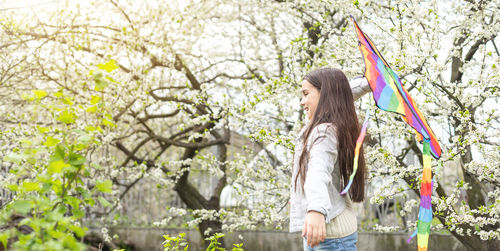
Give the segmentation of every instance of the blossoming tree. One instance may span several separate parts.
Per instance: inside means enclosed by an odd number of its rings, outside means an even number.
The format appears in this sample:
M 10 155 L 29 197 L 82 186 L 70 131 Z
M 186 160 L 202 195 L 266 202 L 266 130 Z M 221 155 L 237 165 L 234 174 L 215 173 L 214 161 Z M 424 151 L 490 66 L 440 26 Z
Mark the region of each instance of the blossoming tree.
M 329 65 L 340 68 L 350 77 L 361 75 L 364 69 L 347 15 L 355 15 L 398 73 L 438 136 L 444 150 L 442 159 L 433 167 L 437 172 L 433 202 L 436 220 L 467 247 L 485 250 L 499 247 L 499 132 L 498 93 L 499 89 L 498 52 L 495 41 L 500 25 L 494 13 L 498 10 L 495 1 L 455 1 L 444 4 L 436 1 L 241 1 L 121 1 L 110 0 L 57 3 L 26 8 L 6 8 L 0 12 L 1 32 L 0 53 L 3 62 L 0 74 L 2 129 L 2 156 L 8 175 L 2 177 L 2 183 L 14 196 L 2 206 L 1 224 L 6 230 L 0 236 L 1 243 L 26 243 L 36 229 L 58 230 L 37 236 L 42 242 L 67 236 L 69 246 L 80 246 L 71 233 L 82 238 L 87 230 L 80 224 L 85 215 L 110 215 L 121 206 L 120 200 L 146 176 L 167 191 L 174 190 L 190 211 L 171 209 L 179 214 L 188 213 L 203 235 L 243 228 L 254 228 L 257 223 L 282 228 L 286 222 L 290 156 L 269 150 L 268 146 L 278 144 L 292 152 L 294 135 L 304 122 L 298 102 L 300 81 L 303 75 L 313 68 Z M 382 113 L 376 115 L 370 132 L 372 138 L 365 151 L 372 177 L 385 176 L 384 183 L 373 191 L 372 203 L 378 203 L 409 188 L 418 193 L 418 177 L 422 167 L 407 160 L 422 153 L 411 131 L 394 115 Z M 221 191 L 236 184 L 241 186 L 237 208 L 221 208 Z M 264 155 L 258 155 L 247 148 L 235 149 L 232 139 L 237 135 L 261 145 Z M 215 186 L 194 185 L 192 176 L 200 170 L 214 177 Z M 440 174 L 448 168 L 455 168 L 459 174 L 457 179 L 450 181 Z M 357 103 L 360 109 L 370 105 L 368 96 Z M 410 200 L 405 208 L 415 211 L 417 205 Z M 266 200 L 254 199 L 251 208 L 245 202 L 264 195 Z M 58 245 L 54 242 L 33 243 L 29 245 Z M 36 211 L 40 204 L 45 210 Z

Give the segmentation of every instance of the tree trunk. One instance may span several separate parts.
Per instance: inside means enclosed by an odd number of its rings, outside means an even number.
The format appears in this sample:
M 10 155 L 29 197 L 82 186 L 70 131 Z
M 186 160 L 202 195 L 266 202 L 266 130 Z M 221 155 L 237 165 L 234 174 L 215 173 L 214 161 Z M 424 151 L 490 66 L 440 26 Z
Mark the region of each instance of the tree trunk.
M 464 181 L 469 184 L 470 188 L 466 190 L 467 196 L 467 202 L 471 209 L 476 209 L 480 207 L 480 206 L 484 206 L 486 201 L 483 192 L 483 188 L 481 182 L 475 177 L 465 170 L 462 165 L 462 170 L 464 177 Z M 463 164 L 471 163 L 472 159 L 471 146 L 467 145 L 465 148 L 463 155 L 461 155 L 461 159 Z
M 185 204 L 191 209 L 202 209 L 220 211 L 220 194 L 227 183 L 226 176 L 226 171 L 227 149 L 226 145 L 223 143 L 218 146 L 218 159 L 222 164 L 218 167 L 224 172 L 224 176 L 220 178 L 212 192 L 210 199 L 205 199 L 199 191 L 199 189 L 195 187 L 188 181 L 189 169 L 185 166 L 181 167 L 185 170 L 174 187 L 174 189 Z M 210 241 L 205 240 L 212 236 L 216 233 L 222 233 L 222 222 L 219 220 L 203 220 L 198 226 L 203 245 L 205 249 L 210 245 Z M 197 153 L 197 149 L 193 148 L 187 148 L 182 157 L 183 160 L 193 158 Z M 224 247 L 224 238 L 219 238 L 220 247 Z M 220 135 L 214 132 L 216 137 L 220 139 Z
M 222 231 L 222 222 L 218 221 L 219 220 L 214 221 L 210 220 L 203 220 L 199 225 L 199 231 L 203 241 L 202 243 L 205 251 L 211 242 L 209 240 L 205 240 L 216 233 L 221 233 Z M 225 246 L 224 238 L 219 238 L 218 241 L 220 243 L 220 247 L 224 248 Z M 207 230 L 210 228 L 209 232 Z M 207 234 L 204 233 L 207 231 Z

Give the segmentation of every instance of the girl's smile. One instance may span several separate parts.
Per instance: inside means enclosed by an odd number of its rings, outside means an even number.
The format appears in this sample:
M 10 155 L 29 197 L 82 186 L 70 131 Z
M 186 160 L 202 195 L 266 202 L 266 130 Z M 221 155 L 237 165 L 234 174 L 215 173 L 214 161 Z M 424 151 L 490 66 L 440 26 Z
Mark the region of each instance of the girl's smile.
M 306 112 L 307 117 L 309 121 L 311 121 L 313 117 L 317 107 L 319 101 L 320 95 L 320 91 L 314 86 L 306 80 L 305 80 L 301 82 L 302 86 L 302 96 L 303 96 L 300 102 L 300 104 Z

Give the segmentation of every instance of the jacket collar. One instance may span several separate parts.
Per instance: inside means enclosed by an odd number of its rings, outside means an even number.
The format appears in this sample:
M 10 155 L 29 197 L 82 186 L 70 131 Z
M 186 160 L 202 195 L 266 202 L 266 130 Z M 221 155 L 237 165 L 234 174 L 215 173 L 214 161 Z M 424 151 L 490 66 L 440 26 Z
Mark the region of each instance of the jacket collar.
M 303 141 L 304 134 L 307 127 L 307 125 L 303 126 L 302 128 L 297 135 L 295 139 L 295 141 Z

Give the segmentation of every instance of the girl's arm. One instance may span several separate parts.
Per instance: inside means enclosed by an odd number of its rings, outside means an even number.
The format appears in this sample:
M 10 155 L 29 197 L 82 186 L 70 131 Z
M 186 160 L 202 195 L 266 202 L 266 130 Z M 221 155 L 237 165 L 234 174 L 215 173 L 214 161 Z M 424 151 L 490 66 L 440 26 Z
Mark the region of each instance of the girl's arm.
M 307 213 L 302 233 L 302 237 L 306 237 L 308 245 L 312 247 L 325 240 L 326 235 L 326 220 L 335 216 L 330 214 L 332 207 L 329 194 L 328 184 L 332 182 L 332 173 L 337 156 L 335 131 L 330 128 L 326 128 L 322 125 L 318 125 L 311 133 L 310 141 L 312 145 L 310 149 L 310 154 L 304 187 L 305 196 L 307 201 Z
M 368 93 L 372 90 L 371 89 L 365 77 L 361 76 L 357 76 L 359 77 L 356 77 L 350 81 L 351 90 L 352 90 L 353 97 L 355 101 L 367 93 Z
M 312 130 L 308 145 L 310 155 L 308 160 L 306 177 L 304 185 L 304 190 L 307 203 L 307 211 L 315 211 L 327 216 L 332 206 L 329 195 L 328 184 L 332 182 L 332 174 L 337 157 L 337 145 L 335 133 L 332 127 L 328 128 L 323 124 L 317 126 Z M 326 217 L 330 219 L 331 217 Z

